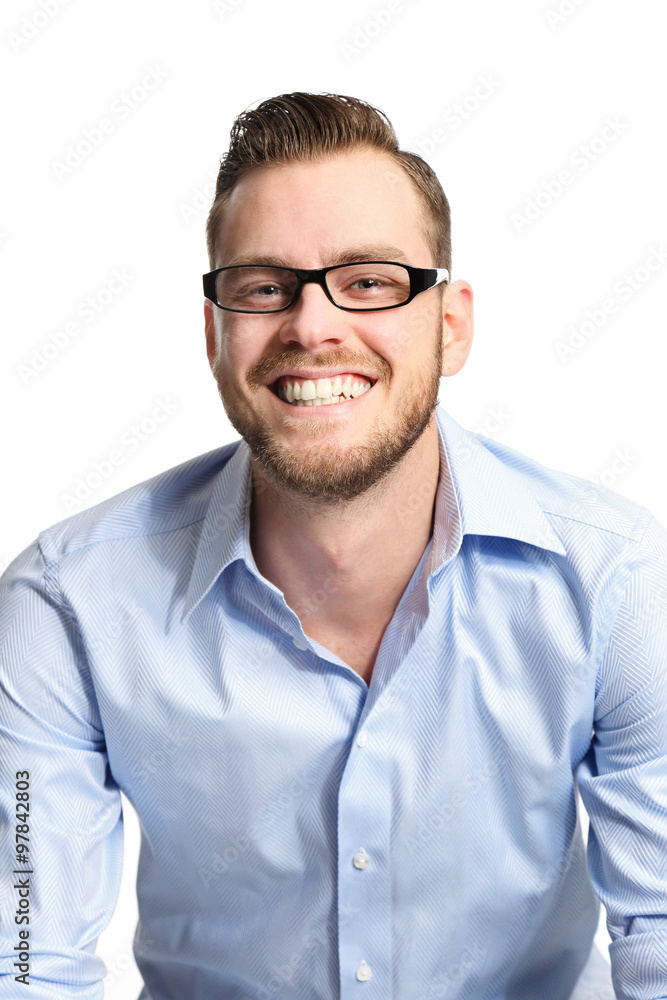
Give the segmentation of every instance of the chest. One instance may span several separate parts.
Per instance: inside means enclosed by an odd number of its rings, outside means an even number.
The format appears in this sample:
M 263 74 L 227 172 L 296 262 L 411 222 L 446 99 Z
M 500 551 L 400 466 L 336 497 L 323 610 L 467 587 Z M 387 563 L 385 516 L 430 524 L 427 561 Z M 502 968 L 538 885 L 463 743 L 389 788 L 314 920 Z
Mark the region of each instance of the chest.
M 317 623 L 304 625 L 304 632 L 336 655 L 360 675 L 368 686 L 371 680 L 373 669 L 386 627 L 386 623 L 358 634 L 339 627 L 335 629 L 327 628 Z

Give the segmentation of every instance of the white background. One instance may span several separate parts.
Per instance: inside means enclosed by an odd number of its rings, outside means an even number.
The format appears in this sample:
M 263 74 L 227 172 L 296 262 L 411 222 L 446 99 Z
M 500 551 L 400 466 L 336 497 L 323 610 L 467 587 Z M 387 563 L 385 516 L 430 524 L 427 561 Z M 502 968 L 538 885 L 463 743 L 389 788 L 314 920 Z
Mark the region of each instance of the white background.
M 441 383 L 440 401 L 462 425 L 488 433 L 552 467 L 595 479 L 648 507 L 667 524 L 664 460 L 665 266 L 651 250 L 667 251 L 664 40 L 661 7 L 652 0 L 551 0 L 472 0 L 454 5 L 433 0 L 337 0 L 336 5 L 268 0 L 98 0 L 41 0 L 4 0 L 0 25 L 3 147 L 0 228 L 4 503 L 0 544 L 0 570 L 45 527 L 159 472 L 236 438 L 218 398 L 204 352 L 201 274 L 208 269 L 203 231 L 215 174 L 235 115 L 264 98 L 297 90 L 348 94 L 367 100 L 389 114 L 403 148 L 422 153 L 436 170 L 452 205 L 454 278 L 466 278 L 475 290 L 476 342 L 464 371 Z M 126 864 L 120 902 L 98 948 L 110 967 L 106 997 L 136 997 L 141 985 L 131 956 L 138 835 L 137 818 L 126 801 Z M 77 146 L 106 117 L 112 125 L 99 144 L 63 171 L 68 146 Z M 105 290 L 114 270 L 125 274 L 126 286 L 107 303 Z M 108 477 L 93 476 L 115 450 L 123 458 Z M 90 295 L 101 311 L 88 323 L 80 310 Z M 558 351 L 588 319 L 585 331 L 565 357 Z M 160 424 L 149 419 L 161 400 L 171 411 Z M 77 504 L 75 489 L 88 479 L 94 484 Z M 557 175 L 568 169 L 572 182 L 558 190 Z M 139 89 L 150 70 L 152 91 Z M 77 334 L 62 334 L 74 322 Z

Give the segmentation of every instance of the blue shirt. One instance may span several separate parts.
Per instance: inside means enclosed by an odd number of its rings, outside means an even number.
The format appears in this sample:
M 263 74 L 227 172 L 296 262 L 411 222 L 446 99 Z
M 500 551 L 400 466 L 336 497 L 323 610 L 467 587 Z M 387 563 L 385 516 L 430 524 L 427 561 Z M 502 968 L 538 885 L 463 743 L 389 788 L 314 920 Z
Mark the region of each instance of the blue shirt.
M 24 995 L 14 979 L 20 929 L 29 929 L 31 998 L 101 999 L 105 966 L 92 951 L 118 900 L 122 861 L 122 789 L 137 810 L 142 836 L 137 885 L 140 918 L 134 946 L 147 1000 L 435 1000 L 439 998 L 567 1000 L 590 953 L 601 898 L 607 909 L 616 996 L 649 1000 L 667 997 L 667 533 L 646 509 L 608 490 L 538 464 L 497 441 L 466 431 L 438 406 L 440 465 L 433 533 L 383 637 L 370 683 L 307 634 L 283 594 L 258 572 L 249 544 L 250 456 L 241 440 L 179 466 L 49 528 L 9 566 L 2 579 L 0 748 L 5 776 L 0 795 L 4 831 L 1 854 L 0 997 Z M 29 852 L 17 861 L 14 772 L 28 772 L 29 800 Z M 587 859 L 577 812 L 575 778 L 591 820 Z M 13 914 L 23 911 L 13 879 L 28 882 L 29 924 L 17 925 Z M 313 614 L 327 593 L 312 593 Z

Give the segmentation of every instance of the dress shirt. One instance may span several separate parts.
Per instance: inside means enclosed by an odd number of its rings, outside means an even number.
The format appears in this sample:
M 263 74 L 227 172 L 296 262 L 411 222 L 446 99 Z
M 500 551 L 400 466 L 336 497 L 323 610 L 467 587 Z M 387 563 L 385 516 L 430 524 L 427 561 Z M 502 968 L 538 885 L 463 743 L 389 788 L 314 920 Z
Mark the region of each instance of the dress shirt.
M 539 464 L 501 443 L 468 431 L 437 406 L 440 464 L 433 533 L 384 634 L 370 683 L 302 628 L 327 600 L 326 580 L 297 614 L 257 568 L 248 536 L 252 480 L 249 448 L 240 440 L 193 459 L 47 529 L 9 567 L 2 578 L 0 748 L 6 776 L 0 795 L 3 822 L 14 823 L 14 771 L 30 772 L 30 990 L 14 983 L 17 893 L 6 875 L 19 865 L 3 836 L 0 997 L 101 999 L 105 965 L 93 950 L 118 901 L 123 849 L 122 790 L 135 808 L 141 825 L 135 958 L 145 983 L 141 1000 L 567 1000 L 591 952 L 601 898 L 608 912 L 611 966 L 617 998 L 667 998 L 667 532 L 646 509 L 604 488 Z M 586 853 L 577 805 L 577 784 L 591 821 Z M 396 520 L 412 518 L 409 501 Z

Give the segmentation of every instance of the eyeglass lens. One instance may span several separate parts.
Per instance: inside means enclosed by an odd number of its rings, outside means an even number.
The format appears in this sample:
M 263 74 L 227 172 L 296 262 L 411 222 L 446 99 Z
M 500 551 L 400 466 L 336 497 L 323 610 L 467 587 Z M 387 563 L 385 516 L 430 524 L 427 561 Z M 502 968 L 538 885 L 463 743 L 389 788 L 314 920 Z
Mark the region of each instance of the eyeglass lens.
M 410 280 L 408 271 L 400 265 L 381 263 L 365 264 L 361 263 L 338 268 L 328 272 L 326 276 L 327 287 L 337 305 L 357 309 L 370 309 L 398 305 L 406 301 L 410 294 Z M 220 304 L 234 310 L 247 311 L 274 311 L 287 307 L 293 299 L 298 283 L 297 277 L 289 270 L 270 267 L 242 266 L 221 271 L 216 277 L 216 293 Z

